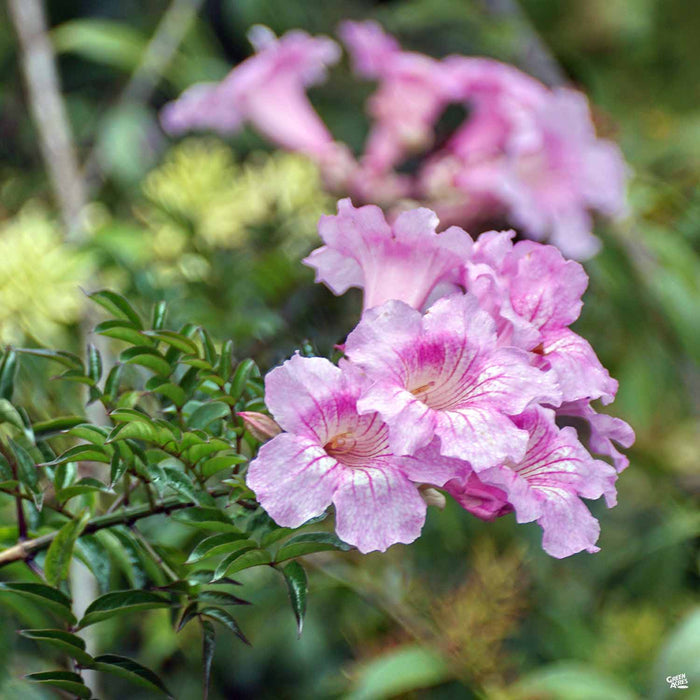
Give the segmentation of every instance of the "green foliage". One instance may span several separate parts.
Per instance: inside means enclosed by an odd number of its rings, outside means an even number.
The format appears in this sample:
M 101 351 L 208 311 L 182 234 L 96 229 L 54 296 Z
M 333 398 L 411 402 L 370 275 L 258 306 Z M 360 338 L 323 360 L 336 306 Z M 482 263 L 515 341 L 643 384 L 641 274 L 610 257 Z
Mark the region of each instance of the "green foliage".
M 120 676 L 154 692 L 169 695 L 159 676 L 135 661 L 114 653 L 92 657 L 75 632 L 105 621 L 115 621 L 165 608 L 179 631 L 195 618 L 199 621 L 203 639 L 204 693 L 208 690 L 216 637 L 215 625 L 221 625 L 247 644 L 248 640 L 229 608 L 250 605 L 249 601 L 221 588 L 239 584 L 229 576 L 319 551 L 348 548 L 330 533 L 305 533 L 289 538 L 293 531 L 277 527 L 258 507 L 244 481 L 245 464 L 255 455 L 259 443 L 246 429 L 237 411 L 261 408 L 262 388 L 260 372 L 252 360 L 235 361 L 231 342 L 217 345 L 205 329 L 188 323 L 177 331 L 167 328 L 167 306 L 156 303 L 150 323 L 122 296 L 104 289 L 88 296 L 114 317 L 97 325 L 94 333 L 123 345 L 119 352 L 99 340 L 88 344 L 85 362 L 75 353 L 20 347 L 3 355 L 0 373 L 5 398 L 0 398 L 0 466 L 5 474 L 0 489 L 17 501 L 19 543 L 0 553 L 0 565 L 24 561 L 32 566 L 33 579 L 0 583 L 0 594 L 32 600 L 68 627 L 24 630 L 23 637 L 53 648 L 72 660 L 74 670 L 33 673 L 27 679 L 84 697 L 90 697 L 79 671 L 83 668 Z M 87 388 L 87 403 L 101 406 L 98 422 L 74 415 L 33 422 L 26 411 L 11 402 L 18 359 L 34 356 L 65 368 L 54 380 L 81 384 Z M 140 520 L 170 516 L 188 533 L 184 557 L 172 557 L 138 529 Z M 78 557 L 96 577 L 102 594 L 91 602 L 77 621 L 72 611 L 70 572 L 73 558 Z M 292 610 L 300 633 L 306 606 L 306 575 L 294 560 L 279 570 L 287 582 Z

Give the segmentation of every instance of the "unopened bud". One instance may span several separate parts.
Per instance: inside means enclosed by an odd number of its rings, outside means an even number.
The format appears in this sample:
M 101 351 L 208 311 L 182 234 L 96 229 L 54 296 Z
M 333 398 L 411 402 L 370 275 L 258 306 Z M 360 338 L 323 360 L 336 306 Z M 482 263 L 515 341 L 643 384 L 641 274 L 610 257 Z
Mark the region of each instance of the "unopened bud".
M 446 499 L 443 493 L 434 488 L 427 486 L 422 486 L 420 489 L 421 496 L 428 506 L 434 506 L 441 510 L 443 510 L 446 504 Z
M 271 416 L 257 412 L 238 412 L 237 415 L 243 419 L 246 429 L 250 432 L 253 437 L 262 442 L 269 440 L 282 432 L 281 428 Z

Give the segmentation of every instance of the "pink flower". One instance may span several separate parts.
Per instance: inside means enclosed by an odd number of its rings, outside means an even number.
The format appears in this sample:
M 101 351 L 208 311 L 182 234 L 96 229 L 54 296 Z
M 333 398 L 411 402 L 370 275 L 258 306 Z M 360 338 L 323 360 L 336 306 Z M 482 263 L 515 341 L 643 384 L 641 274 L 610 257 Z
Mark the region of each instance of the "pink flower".
M 391 299 L 398 299 L 416 308 L 422 307 L 433 288 L 452 272 L 456 277 L 462 261 L 468 257 L 472 244 L 471 238 L 461 229 L 453 227 L 437 235 L 438 218 L 429 209 L 417 209 L 401 213 L 392 225 L 388 224 L 381 210 L 372 204 L 355 209 L 349 199 L 338 201 L 338 215 L 321 217 L 318 230 L 325 244 L 311 253 L 303 262 L 317 270 L 316 281 L 323 282 L 336 294 L 342 294 L 350 287 L 364 288 L 364 309 L 375 307 Z
M 540 401 L 559 404 L 559 394 L 550 374 L 530 366 L 526 352 L 515 348 L 499 348 L 494 322 L 488 314 L 479 308 L 477 299 L 471 295 L 457 294 L 437 301 L 424 316 L 401 301 L 391 301 L 365 313 L 360 323 L 348 337 L 345 348 L 348 358 L 365 372 L 372 383 L 364 390 L 357 405 L 360 413 L 378 412 L 388 425 L 390 446 L 395 454 L 411 455 L 438 437 L 441 455 L 466 459 L 477 472 L 509 459 L 518 460 L 525 454 L 527 434 L 510 419 Z
M 508 462 L 478 473 L 478 483 L 473 475 L 466 481 L 448 482 L 447 489 L 470 510 L 470 490 L 480 494 L 480 489 L 494 488 L 496 492 L 488 492 L 486 510 L 492 510 L 499 514 L 506 509 L 503 501 L 513 507 L 518 523 L 537 521 L 543 530 L 543 549 L 553 557 L 562 558 L 583 550 L 598 552 L 596 544 L 600 527 L 580 498 L 596 499 L 604 495 L 609 506 L 615 505 L 615 470 L 606 463 L 592 458 L 580 444 L 573 428 L 558 429 L 554 421 L 554 411 L 535 407 L 512 420 L 528 434 L 527 451 L 523 458 L 514 462 Z
M 464 478 L 455 478 L 445 484 L 445 490 L 466 510 L 482 520 L 491 521 L 513 511 L 512 505 L 508 501 L 507 494 L 499 488 L 490 485 L 484 484 L 474 472 L 468 470 L 468 476 Z
M 512 245 L 510 232 L 490 232 L 481 236 L 474 245 L 472 257 L 464 266 L 464 287 L 478 297 L 482 308 L 486 308 L 496 321 L 502 343 L 516 345 L 535 352 L 534 363 L 543 369 L 553 369 L 564 401 L 601 398 L 604 403 L 611 403 L 617 391 L 617 383 L 602 365 L 588 342 L 567 327 L 579 317 L 582 306 L 581 297 L 588 284 L 588 278 L 580 263 L 565 260 L 555 247 L 530 241 L 522 241 Z
M 275 419 L 285 431 L 263 445 L 248 469 L 247 482 L 262 506 L 280 526 L 295 527 L 324 512 L 331 503 L 335 504 L 337 533 L 343 540 L 357 547 L 361 552 L 382 551 L 396 542 L 410 543 L 418 537 L 425 519 L 426 506 L 415 483 L 433 483 L 439 487 L 456 474 L 454 470 L 435 468 L 417 459 L 396 457 L 390 452 L 386 425 L 376 413 L 357 414 L 356 405 L 363 379 L 355 369 L 349 366 L 342 370 L 322 358 L 306 358 L 296 355 L 268 374 L 265 381 L 267 405 Z
M 613 143 L 596 138 L 586 96 L 573 90 L 559 89 L 553 91 L 512 67 L 482 58 L 450 57 L 444 63 L 455 84 L 458 95 L 469 107 L 470 115 L 449 141 L 444 152 L 436 155 L 421 176 L 423 190 L 432 197 L 439 211 L 441 194 L 453 198 L 455 187 L 472 203 L 468 211 L 475 220 L 480 219 L 474 203 L 484 205 L 489 215 L 497 201 L 513 223 L 533 238 L 542 239 L 547 237 L 569 257 L 584 259 L 596 253 L 600 243 L 592 234 L 592 210 L 607 216 L 619 215 L 625 208 L 626 167 L 620 151 Z
M 336 43 L 325 37 L 312 37 L 303 31 L 293 30 L 278 39 L 266 28 L 256 26 L 249 35 L 258 52 L 236 66 L 220 84 L 198 84 L 190 88 L 177 100 L 164 108 L 161 117 L 164 128 L 175 134 L 191 129 L 208 128 L 225 133 L 237 130 L 243 122 L 249 121 L 267 138 L 286 149 L 302 152 L 317 158 L 324 157 L 335 149 L 332 137 L 307 98 L 305 88 L 324 79 L 327 66 L 337 62 L 341 53 Z
M 563 404 L 557 410 L 557 415 L 581 418 L 587 422 L 589 435 L 588 442 L 591 451 L 609 457 L 612 461 L 617 471 L 621 473 L 629 464 L 629 459 L 615 447 L 614 442 L 625 448 L 631 447 L 635 440 L 635 434 L 632 428 L 622 419 L 605 414 L 598 413 L 590 406 L 590 400 L 585 399 Z
M 359 74 L 379 81 L 378 91 L 370 98 L 369 113 L 375 120 L 371 130 L 363 159 L 363 166 L 380 173 L 384 173 L 400 162 L 408 153 L 426 147 L 432 140 L 434 123 L 453 96 L 453 81 L 441 62 L 418 53 L 402 51 L 395 39 L 385 34 L 380 25 L 370 20 L 362 23 L 346 21 L 341 24 L 339 33 L 352 56 L 355 69 Z

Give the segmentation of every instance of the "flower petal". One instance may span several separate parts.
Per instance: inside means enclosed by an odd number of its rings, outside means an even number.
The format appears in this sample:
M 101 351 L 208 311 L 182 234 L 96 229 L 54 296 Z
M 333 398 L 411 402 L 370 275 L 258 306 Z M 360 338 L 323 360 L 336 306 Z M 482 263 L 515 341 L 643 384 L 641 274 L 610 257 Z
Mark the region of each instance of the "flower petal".
M 398 471 L 390 468 L 372 469 L 353 469 L 344 471 L 342 482 L 333 498 L 336 509 L 336 527 L 339 537 L 364 553 L 377 550 L 384 551 L 394 543 L 409 543 L 418 538 L 425 520 L 426 506 L 415 485 Z
M 342 470 L 338 462 L 327 455 L 323 448 L 310 439 L 288 434 L 281 434 L 261 446 L 257 458 L 250 463 L 246 478 L 247 484 L 255 493 L 260 504 L 279 526 L 296 528 L 311 518 L 322 514 L 330 504 L 334 493 L 339 483 Z

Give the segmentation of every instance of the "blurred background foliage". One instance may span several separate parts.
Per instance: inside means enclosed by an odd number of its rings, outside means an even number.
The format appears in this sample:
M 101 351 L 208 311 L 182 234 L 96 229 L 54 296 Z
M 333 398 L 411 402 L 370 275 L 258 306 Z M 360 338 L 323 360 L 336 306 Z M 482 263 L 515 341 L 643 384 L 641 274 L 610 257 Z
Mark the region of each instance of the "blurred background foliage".
M 168 299 L 173 322 L 188 320 L 207 325 L 221 340 L 232 337 L 241 356 L 253 353 L 265 370 L 302 346 L 328 355 L 358 318 L 358 295 L 335 299 L 298 261 L 317 244 L 315 220 L 335 205 L 322 190 L 315 167 L 301 157 L 273 152 L 247 129 L 226 141 L 207 136 L 170 141 L 158 127 L 157 109 L 194 81 L 219 79 L 251 50 L 244 33 L 257 22 L 281 33 L 293 27 L 331 35 L 341 18 L 377 18 L 408 47 L 437 56 L 455 53 L 490 55 L 513 63 L 545 80 L 558 71 L 591 96 L 600 133 L 619 140 L 631 168 L 630 217 L 600 230 L 604 251 L 586 265 L 591 281 L 579 327 L 621 386 L 614 410 L 638 431 L 630 467 L 619 481 L 619 506 L 610 512 L 593 504 L 602 526 L 601 553 L 555 561 L 541 551 L 537 526 L 515 526 L 512 515 L 488 526 L 455 507 L 430 513 L 423 537 L 411 547 L 395 546 L 385 555 L 315 555 L 307 623 L 299 641 L 280 583 L 261 568 L 243 578 L 248 599 L 258 603 L 240 614 L 254 647 L 219 643 L 214 664 L 212 698 L 383 698 L 396 697 L 600 700 L 673 697 L 700 698 L 700 512 L 700 186 L 700 10 L 684 0 L 507 0 L 412 0 L 374 3 L 357 0 L 212 0 L 205 2 L 163 73 L 125 90 L 169 4 L 163 0 L 47 0 L 68 114 L 93 190 L 85 215 L 86 242 L 66 245 L 31 123 L 18 64 L 18 46 L 4 7 L 0 8 L 0 342 L 76 348 L 86 307 L 80 288 L 112 287 L 146 310 L 157 299 Z M 190 629 L 176 636 L 163 610 L 95 626 L 98 646 L 121 649 L 159 672 L 180 699 L 199 697 L 199 637 Z M 359 150 L 369 125 L 361 107 L 372 86 L 352 79 L 345 60 L 310 96 L 336 137 Z M 47 697 L 17 679 L 37 667 L 37 647 L 13 634 L 18 624 L 42 627 L 40 610 L 25 604 L 0 608 L 0 697 Z M 76 410 L 77 397 L 50 384 L 44 364 L 25 361 L 21 369 L 25 403 L 36 418 Z M 159 522 L 157 538 L 162 547 L 177 547 L 184 534 L 176 522 Z M 98 693 L 103 697 L 149 698 L 148 692 L 116 684 Z M 689 690 L 670 690 L 665 678 L 686 672 Z M 9 498 L 0 507 L 8 520 L 13 509 Z

